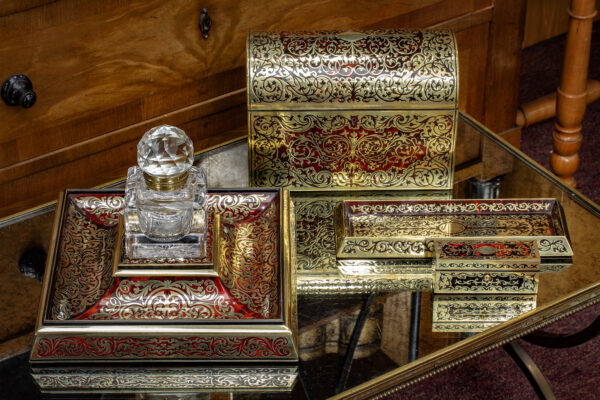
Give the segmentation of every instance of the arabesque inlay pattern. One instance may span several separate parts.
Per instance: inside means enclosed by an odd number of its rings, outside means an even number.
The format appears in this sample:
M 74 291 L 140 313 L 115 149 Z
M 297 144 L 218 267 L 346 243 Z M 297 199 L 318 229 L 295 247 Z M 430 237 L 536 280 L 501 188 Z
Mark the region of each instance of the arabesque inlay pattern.
M 355 239 L 349 238 L 344 241 L 343 246 L 339 252 L 339 256 L 348 257 L 355 255 L 360 258 L 367 254 L 373 257 L 384 257 L 389 256 L 391 257 L 399 255 L 406 256 L 419 256 L 424 257 L 433 250 L 433 241 L 389 239 L 384 238 L 380 239 Z
M 261 213 L 269 207 L 271 203 L 278 195 L 273 193 L 250 192 L 246 193 L 209 193 L 207 201 L 209 215 L 216 213 L 220 214 L 223 221 L 234 222 L 241 221 L 252 216 L 255 216 Z M 208 222 L 209 229 L 212 227 L 212 216 Z
M 551 220 L 545 215 L 422 215 L 368 215 L 362 214 L 350 218 L 352 235 L 359 236 L 394 237 L 399 236 L 424 236 L 431 237 L 460 236 L 465 237 L 472 236 L 476 237 L 487 236 L 552 236 Z M 451 231 L 447 228 L 452 225 L 458 226 L 460 230 Z
M 316 296 L 321 295 L 329 295 L 342 293 L 347 294 L 358 294 L 384 292 L 411 291 L 431 291 L 433 284 L 431 276 L 423 275 L 410 275 L 403 277 L 379 277 L 376 279 L 364 278 L 360 277 L 352 278 L 333 276 L 322 275 L 318 276 L 305 276 L 298 279 L 298 292 Z
M 129 279 L 114 281 L 111 275 L 113 254 L 117 233 L 116 222 L 124 204 L 122 193 L 99 194 L 73 194 L 67 199 L 66 211 L 51 295 L 49 319 L 70 319 L 78 317 L 85 319 L 172 319 L 275 318 L 279 316 L 278 254 L 279 250 L 278 200 L 276 192 L 250 192 L 210 193 L 207 202 L 212 221 L 214 213 L 220 213 L 222 220 L 232 224 L 232 232 L 239 237 L 238 250 L 231 256 L 238 257 L 230 263 L 235 265 L 226 272 L 222 283 L 205 279 L 171 280 L 144 280 Z M 212 223 L 209 223 L 208 246 L 212 245 Z M 254 253 L 247 252 L 254 245 Z M 220 293 L 216 292 L 215 283 Z
M 429 201 L 408 201 L 404 202 L 398 201 L 348 201 L 347 203 L 349 208 L 352 213 L 377 214 L 465 214 L 505 213 L 546 214 L 551 212 L 556 205 L 556 201 L 543 199 L 521 200 L 506 200 L 451 200 Z
M 488 271 L 484 272 L 437 271 L 434 277 L 434 293 L 521 293 L 526 294 L 537 293 L 538 284 L 537 281 L 537 273 L 531 272 L 506 272 Z
M 172 389 L 179 390 L 186 389 L 192 391 L 200 389 L 260 389 L 275 388 L 282 389 L 291 388 L 297 376 L 297 368 L 273 367 L 275 368 L 261 367 L 216 368 L 212 367 L 199 369 L 157 369 L 137 368 L 133 371 L 118 369 L 111 369 L 93 370 L 81 368 L 67 370 L 63 369 L 57 369 L 35 370 L 33 375 L 38 384 L 44 389 L 60 390 L 65 389 L 92 389 L 103 390 L 116 389 L 120 390 L 129 389 L 133 390 L 156 389 L 161 390 Z
M 163 320 L 184 319 L 188 320 L 209 319 L 241 319 L 255 318 L 256 315 L 243 311 L 240 306 L 222 287 L 218 280 L 210 278 L 193 280 L 175 280 L 153 279 L 147 280 L 125 279 L 120 281 L 115 289 L 106 297 L 100 300 L 97 309 L 91 310 L 77 319 L 104 320 Z
M 305 113 L 251 113 L 251 139 L 250 137 L 253 185 L 265 187 L 342 187 L 387 188 L 391 187 L 414 188 L 449 188 L 452 183 L 452 174 L 454 139 L 454 111 L 408 112 L 380 112 L 375 113 L 347 112 L 332 113 L 315 112 Z
M 534 308 L 536 303 L 536 296 L 492 296 L 481 295 L 472 297 L 460 296 L 445 296 L 440 299 L 440 296 L 434 296 L 433 300 L 434 318 L 435 321 L 496 321 L 501 322 L 522 314 Z
M 110 194 L 101 196 L 89 195 L 71 195 L 71 201 L 78 207 L 94 220 L 107 227 L 115 226 L 118 222 L 119 215 L 125 204 L 124 197 Z
M 528 241 L 504 240 L 500 241 L 494 240 L 470 240 L 466 241 L 462 240 L 440 240 L 438 249 L 435 255 L 440 259 L 458 259 L 462 260 L 473 259 L 500 259 L 504 260 L 509 259 L 513 259 L 534 258 L 539 256 L 535 245 L 533 241 Z
M 310 103 L 325 106 L 346 105 L 346 107 L 372 105 L 383 107 L 401 103 L 423 103 L 431 106 L 456 105 L 458 96 L 458 73 L 456 44 L 452 33 L 447 31 L 391 31 L 380 30 L 367 32 L 283 32 L 279 33 L 255 32 L 250 35 L 248 53 L 248 89 L 250 110 L 257 105 L 283 105 L 290 107 L 295 104 Z
M 220 279 L 234 297 L 252 311 L 257 313 L 266 318 L 276 318 L 279 314 L 278 275 L 279 257 L 279 221 L 276 204 L 274 201 L 260 216 L 253 220 L 224 225 L 220 244 L 219 275 Z
M 334 224 L 333 218 L 334 210 L 339 201 L 335 199 L 298 199 L 294 201 L 295 219 L 295 225 L 296 267 L 299 272 L 310 273 L 308 272 L 327 273 L 337 274 L 335 251 L 336 249 Z
M 60 244 L 52 295 L 51 299 L 50 318 L 62 320 L 73 318 L 95 304 L 100 299 L 111 284 L 112 280 L 111 274 L 113 253 L 117 236 L 116 225 L 109 229 L 94 222 L 83 214 L 73 203 L 68 203 L 65 218 L 63 222 L 63 230 Z
M 185 358 L 201 358 L 205 359 L 216 358 L 226 359 L 287 358 L 292 354 L 292 344 L 288 337 L 238 336 L 224 337 L 220 335 L 202 336 L 152 337 L 106 336 L 87 336 L 83 337 L 69 336 L 50 338 L 42 338 L 37 341 L 32 351 L 32 358 L 39 359 L 92 359 L 96 358 L 111 359 L 162 359 Z

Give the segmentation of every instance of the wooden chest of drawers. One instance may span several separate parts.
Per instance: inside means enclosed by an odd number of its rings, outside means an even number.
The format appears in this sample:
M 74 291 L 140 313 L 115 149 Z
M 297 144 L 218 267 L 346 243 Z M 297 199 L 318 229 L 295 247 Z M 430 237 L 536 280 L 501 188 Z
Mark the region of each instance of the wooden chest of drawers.
M 0 80 L 18 72 L 25 74 L 32 80 L 38 103 L 28 109 L 0 104 L 0 218 L 55 199 L 59 191 L 71 187 L 92 187 L 125 175 L 127 167 L 135 163 L 135 146 L 142 134 L 151 127 L 161 123 L 177 125 L 188 133 L 200 151 L 247 135 L 245 73 L 247 32 L 255 30 L 336 30 L 370 28 L 442 28 L 455 30 L 459 51 L 461 83 L 459 107 L 499 132 L 512 128 L 514 121 L 524 9 L 523 0 L 415 0 L 357 1 L 327 0 L 319 2 L 259 1 L 128 1 L 27 0 L 16 3 L 0 1 Z M 468 171 L 458 177 L 492 175 L 486 166 L 472 167 L 483 158 L 487 148 L 473 135 L 458 136 L 456 155 L 457 169 L 469 164 Z M 212 26 L 205 39 L 198 26 L 202 8 L 206 8 L 212 20 Z

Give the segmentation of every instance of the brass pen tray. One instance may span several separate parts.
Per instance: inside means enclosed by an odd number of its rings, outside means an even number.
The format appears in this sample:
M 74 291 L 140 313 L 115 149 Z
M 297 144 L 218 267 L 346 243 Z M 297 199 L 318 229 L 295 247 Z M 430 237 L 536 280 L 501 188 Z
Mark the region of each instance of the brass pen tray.
M 543 269 L 552 270 L 571 264 L 573 253 L 571 248 L 566 224 L 561 205 L 555 199 L 535 199 L 517 200 L 444 200 L 420 201 L 344 201 L 336 211 L 336 234 L 337 258 L 342 259 L 416 259 L 431 258 L 433 253 L 433 239 L 446 237 L 463 238 L 501 238 L 527 240 L 536 240 Z
M 246 189 L 242 190 L 209 190 L 208 201 L 209 212 L 208 257 L 212 257 L 213 240 L 218 240 L 218 276 L 114 276 L 113 271 L 113 256 L 118 238 L 118 217 L 124 205 L 123 190 L 67 190 L 59 201 L 44 282 L 40 309 L 31 356 L 32 366 L 48 365 L 54 363 L 197 361 L 202 362 L 292 362 L 298 359 L 295 337 L 295 295 L 286 247 L 287 218 L 280 189 Z M 214 234 L 211 221 L 218 214 L 222 222 L 219 235 Z

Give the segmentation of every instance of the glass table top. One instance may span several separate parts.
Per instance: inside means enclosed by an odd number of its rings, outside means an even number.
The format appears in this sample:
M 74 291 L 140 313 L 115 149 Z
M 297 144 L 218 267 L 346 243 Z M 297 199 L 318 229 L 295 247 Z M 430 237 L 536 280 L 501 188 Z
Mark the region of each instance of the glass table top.
M 435 314 L 440 301 L 429 291 L 400 291 L 392 293 L 314 294 L 304 292 L 298 296 L 298 343 L 300 362 L 291 366 L 297 367 L 295 383 L 289 391 L 263 393 L 259 390 L 253 392 L 233 391 L 227 398 L 260 398 L 321 399 L 337 395 L 363 397 L 384 391 L 448 364 L 462 359 L 474 352 L 492 348 L 504 340 L 515 338 L 580 308 L 594 303 L 600 280 L 600 209 L 582 195 L 562 185 L 559 181 L 521 153 L 513 149 L 469 117 L 461 114 L 459 129 L 470 130 L 481 137 L 483 145 L 488 147 L 482 159 L 456 171 L 452 199 L 470 199 L 469 176 L 484 176 L 489 163 L 502 163 L 505 171 L 500 178 L 498 199 L 556 198 L 563 207 L 574 255 L 573 264 L 559 272 L 540 273 L 538 293 L 524 300 L 521 309 L 529 312 L 509 319 L 501 313 L 497 318 L 498 324 L 479 332 L 448 331 L 440 333 L 433 328 Z M 0 221 L 0 258 L 4 277 L 0 289 L 11 303 L 0 306 L 0 322 L 5 337 L 15 338 L 0 344 L 0 373 L 17 383 L 12 389 L 15 396 L 42 396 L 29 375 L 28 353 L 38 307 L 40 283 L 20 274 L 16 265 L 20 254 L 34 244 L 47 250 L 50 240 L 54 210 L 51 205 Z M 248 187 L 247 164 L 235 161 L 247 156 L 247 142 L 237 142 L 200 155 L 200 161 L 207 166 L 209 187 Z M 162 395 L 133 393 L 79 393 L 74 397 L 107 398 L 166 398 Z M 173 398 L 208 399 L 225 398 L 223 393 L 172 394 Z M 237 165 L 236 170 L 223 169 L 227 165 Z M 118 187 L 123 182 L 116 182 L 110 187 Z M 54 399 L 63 395 L 51 394 Z

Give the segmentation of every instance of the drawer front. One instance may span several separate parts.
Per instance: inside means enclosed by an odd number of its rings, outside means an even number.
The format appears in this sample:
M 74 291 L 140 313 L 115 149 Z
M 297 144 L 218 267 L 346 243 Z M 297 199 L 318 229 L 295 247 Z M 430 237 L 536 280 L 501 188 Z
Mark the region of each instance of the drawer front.
M 342 7 L 343 1 L 329 0 L 324 2 L 260 1 L 181 1 L 175 6 L 171 3 L 154 0 L 115 6 L 114 1 L 72 4 L 68 1 L 61 1 L 28 11 L 29 20 L 18 13 L 3 17 L 0 38 L 0 76 L 5 77 L 16 72 L 28 75 L 38 96 L 37 102 L 31 109 L 23 110 L 4 106 L 0 107 L 0 116 L 5 128 L 0 138 L 0 167 L 20 162 L 147 119 L 241 88 L 245 87 L 246 37 L 249 30 L 266 30 L 346 29 L 384 23 L 382 18 L 412 13 L 415 19 L 412 25 L 428 23 L 430 18 L 425 15 L 430 7 L 435 5 L 445 10 L 438 18 L 443 21 L 473 10 L 473 6 L 442 7 L 448 0 L 382 1 L 375 6 L 367 1 L 354 2 L 352 7 Z M 207 9 L 213 23 L 207 39 L 203 38 L 198 26 L 202 7 Z M 14 38 L 14 31 L 23 31 L 22 24 L 38 18 L 45 20 L 39 28 Z M 59 21 L 47 20 L 69 6 L 74 20 L 56 17 Z
M 459 271 L 436 271 L 434 274 L 434 293 L 441 294 L 457 294 L 461 293 L 470 294 L 476 293 L 499 294 L 536 294 L 538 287 L 538 280 L 539 273 L 533 272 L 508 272 L 486 271 L 471 271 L 467 272 Z
M 535 295 L 488 295 L 484 294 L 464 295 L 434 295 L 432 301 L 432 332 L 479 332 L 497 324 L 520 315 L 535 308 L 537 299 Z

